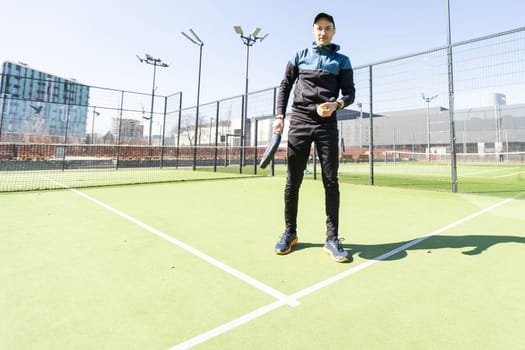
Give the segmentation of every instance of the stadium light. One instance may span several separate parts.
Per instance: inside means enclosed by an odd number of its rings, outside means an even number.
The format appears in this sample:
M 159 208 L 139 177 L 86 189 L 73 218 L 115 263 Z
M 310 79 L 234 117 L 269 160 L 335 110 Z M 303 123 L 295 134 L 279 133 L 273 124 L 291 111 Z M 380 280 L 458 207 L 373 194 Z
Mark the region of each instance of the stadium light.
M 149 129 L 148 144 L 151 145 L 152 131 L 153 114 L 154 104 L 155 90 L 155 86 L 156 70 L 157 66 L 162 67 L 169 67 L 169 63 L 165 63 L 159 58 L 155 58 L 148 54 L 145 54 L 145 58 L 141 58 L 140 56 L 136 55 L 138 59 L 141 63 L 145 63 L 154 66 L 153 75 L 153 80 L 152 95 L 151 106 L 150 117 L 144 119 L 149 119 Z
M 96 111 L 96 106 L 93 107 L 92 124 L 91 140 L 91 144 L 94 144 L 94 133 L 95 117 L 99 116 L 100 114 L 100 113 Z
M 200 94 L 201 76 L 202 54 L 202 50 L 204 43 L 194 31 L 190 28 L 187 30 L 190 32 L 191 36 L 185 33 L 186 32 L 181 32 L 181 34 L 194 44 L 199 46 L 199 58 L 198 79 L 196 109 L 195 126 L 194 143 L 193 166 L 193 170 L 196 170 L 197 152 L 198 131 L 199 125 L 199 114 Z
M 429 108 L 430 102 L 438 96 L 437 94 L 431 97 L 425 97 L 424 93 L 421 94 L 423 100 L 427 103 L 427 112 L 426 116 L 427 126 L 427 160 L 430 161 L 430 123 Z
M 243 31 L 241 27 L 237 25 L 235 25 L 234 28 L 235 32 L 240 35 L 243 35 Z
M 241 146 L 240 165 L 240 174 L 242 171 L 245 155 L 246 131 L 246 126 L 248 106 L 248 90 L 249 84 L 248 85 L 249 76 L 249 51 L 250 47 L 254 45 L 258 41 L 262 42 L 268 35 L 258 36 L 261 30 L 258 26 L 257 26 L 251 34 L 245 35 L 241 27 L 242 26 L 235 25 L 233 26 L 235 33 L 239 35 L 244 45 L 246 45 L 247 52 L 246 55 L 246 76 L 245 89 L 244 106 L 243 114 L 241 120 L 241 135 L 240 142 Z

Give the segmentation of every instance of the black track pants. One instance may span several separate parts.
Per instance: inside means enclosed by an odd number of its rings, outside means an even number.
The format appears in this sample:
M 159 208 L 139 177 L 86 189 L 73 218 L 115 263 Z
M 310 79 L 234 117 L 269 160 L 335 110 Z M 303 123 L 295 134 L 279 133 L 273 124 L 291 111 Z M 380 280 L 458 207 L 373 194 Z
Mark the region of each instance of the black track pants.
M 333 122 L 322 124 L 309 124 L 295 120 L 291 120 L 288 136 L 288 175 L 285 190 L 285 221 L 287 229 L 297 230 L 297 218 L 299 191 L 303 178 L 310 152 L 312 142 L 315 143 L 317 152 L 322 170 L 322 177 L 325 194 L 326 230 L 327 239 L 337 238 L 338 232 L 340 195 L 337 175 L 339 160 L 337 123 Z

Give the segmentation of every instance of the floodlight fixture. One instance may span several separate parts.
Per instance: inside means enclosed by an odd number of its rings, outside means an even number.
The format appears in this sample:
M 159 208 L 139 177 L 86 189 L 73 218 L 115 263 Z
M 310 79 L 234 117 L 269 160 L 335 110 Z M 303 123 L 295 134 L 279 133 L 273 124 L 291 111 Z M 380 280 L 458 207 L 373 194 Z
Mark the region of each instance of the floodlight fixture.
M 200 38 L 190 27 L 188 30 L 190 32 L 191 36 L 184 32 L 181 32 L 181 34 L 193 43 L 200 46 L 204 45 L 203 41 Z
M 201 44 L 203 44 L 203 42 L 199 37 L 192 29 L 193 28 L 190 28 L 188 29 L 191 34 L 197 39 L 197 43 L 198 42 Z
M 255 37 L 260 33 L 261 29 L 258 27 L 256 27 L 253 32 L 252 35 L 254 37 Z
M 243 35 L 244 34 L 242 29 L 241 26 L 235 25 L 233 26 L 236 33 L 240 35 Z
M 149 121 L 150 124 L 149 127 L 148 144 L 151 145 L 152 135 L 153 112 L 154 106 L 155 89 L 156 70 L 157 66 L 164 67 L 169 67 L 169 63 L 165 63 L 159 58 L 155 58 L 149 54 L 145 53 L 145 58 L 139 57 L 141 56 L 136 55 L 138 59 L 141 63 L 145 63 L 154 66 L 153 75 L 153 81 L 151 107 Z
M 423 100 L 428 103 L 430 103 L 433 99 L 437 98 L 438 95 L 437 94 L 431 97 L 426 97 L 424 93 L 421 94 Z
M 195 44 L 199 45 L 198 44 L 193 38 L 192 38 L 188 36 L 185 32 L 181 32 L 182 35 Z

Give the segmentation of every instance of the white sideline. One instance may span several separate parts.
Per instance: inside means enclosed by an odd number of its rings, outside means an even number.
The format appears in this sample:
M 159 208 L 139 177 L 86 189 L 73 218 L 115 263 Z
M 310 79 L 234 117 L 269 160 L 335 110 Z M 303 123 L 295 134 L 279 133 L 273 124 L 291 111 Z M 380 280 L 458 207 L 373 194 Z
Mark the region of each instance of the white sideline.
M 513 200 L 515 198 L 509 198 L 472 214 L 454 222 L 428 234 L 418 238 L 401 246 L 364 263 L 360 264 L 334 276 L 304 289 L 295 293 L 290 296 L 293 300 L 297 300 L 314 292 L 330 285 L 342 279 L 358 272 L 423 241 L 431 237 L 488 212 Z M 188 349 L 251 321 L 286 304 L 281 301 L 277 301 L 269 304 L 247 314 L 187 340 L 167 349 L 170 350 L 179 350 Z
M 238 327 L 239 326 L 257 318 L 286 304 L 281 301 L 275 301 L 240 317 L 217 327 L 199 335 L 195 337 L 191 338 L 168 349 L 169 350 L 181 350 L 188 349 L 192 347 L 202 343 L 210 339 L 227 332 Z
M 203 260 L 220 269 L 263 292 L 272 296 L 277 299 L 279 303 L 285 304 L 294 307 L 299 305 L 299 302 L 280 292 L 273 288 L 230 266 L 221 262 L 214 258 L 194 248 L 189 245 L 166 234 L 153 227 L 146 224 L 139 220 L 128 215 L 121 211 L 82 192 L 60 183 L 50 178 L 44 177 L 48 180 L 90 201 L 127 220 L 155 235 L 202 259 Z
M 299 299 L 331 284 L 346 277 L 386 259 L 423 241 L 431 237 L 446 231 L 465 222 L 492 210 L 513 200 L 513 198 L 509 198 L 479 211 L 454 222 L 437 230 L 418 238 L 390 251 L 361 264 L 349 269 L 349 270 L 342 272 L 328 279 L 318 283 L 291 295 L 295 299 Z
M 496 176 L 492 178 L 500 178 L 511 177 L 516 175 L 523 174 L 525 173 L 525 171 L 519 171 L 521 172 L 517 172 L 504 175 Z

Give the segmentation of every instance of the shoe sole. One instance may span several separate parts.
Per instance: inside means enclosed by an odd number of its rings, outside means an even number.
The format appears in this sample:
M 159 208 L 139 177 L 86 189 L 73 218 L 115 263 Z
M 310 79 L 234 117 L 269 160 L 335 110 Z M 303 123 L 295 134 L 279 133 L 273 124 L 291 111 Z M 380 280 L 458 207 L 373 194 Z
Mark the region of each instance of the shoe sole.
M 281 255 L 285 255 L 291 252 L 292 249 L 294 245 L 296 245 L 298 241 L 298 237 L 295 238 L 295 239 L 290 242 L 290 245 L 288 249 L 284 251 L 276 251 L 276 254 Z
M 333 260 L 340 263 L 347 262 L 349 261 L 349 258 L 347 257 L 341 259 L 337 259 L 329 249 L 325 246 L 323 246 L 323 251 L 329 255 L 330 255 Z

